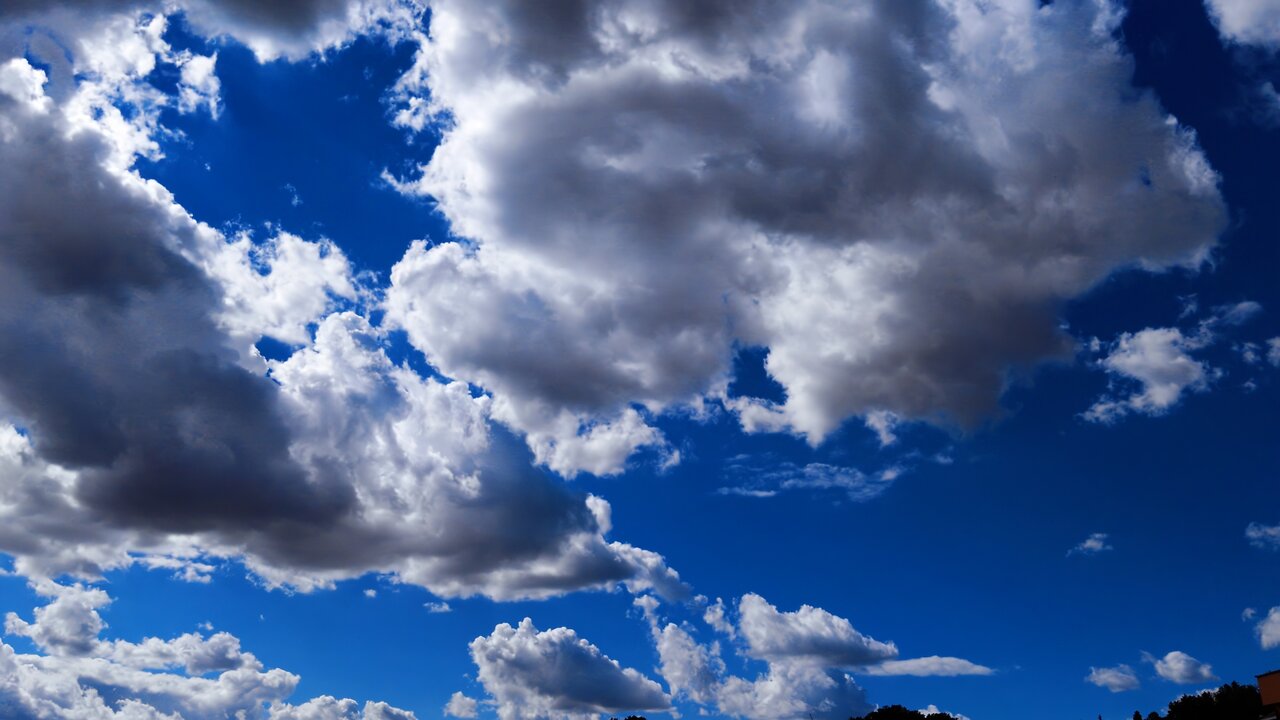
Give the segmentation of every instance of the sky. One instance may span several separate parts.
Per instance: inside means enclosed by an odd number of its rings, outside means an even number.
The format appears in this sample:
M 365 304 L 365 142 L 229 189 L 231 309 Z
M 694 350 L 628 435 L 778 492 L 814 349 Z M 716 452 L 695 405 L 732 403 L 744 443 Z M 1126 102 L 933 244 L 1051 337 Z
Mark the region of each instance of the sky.
M 1280 0 L 860 0 L 856 2 L 329 0 L 20 0 L 0 3 L 0 718 L 93 720 L 403 720 L 407 718 L 850 718 L 891 703 L 975 720 L 1125 718 L 1190 694 L 1280 667 L 1280 319 L 1280 182 Z

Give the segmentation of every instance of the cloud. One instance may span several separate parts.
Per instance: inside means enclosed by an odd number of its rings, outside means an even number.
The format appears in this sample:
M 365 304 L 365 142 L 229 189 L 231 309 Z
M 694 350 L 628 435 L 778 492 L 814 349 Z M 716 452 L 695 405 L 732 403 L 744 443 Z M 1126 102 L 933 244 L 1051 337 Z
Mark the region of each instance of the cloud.
M 478 701 L 467 696 L 461 692 L 458 691 L 453 693 L 443 711 L 444 715 L 448 717 L 465 718 L 473 718 L 477 717 L 478 711 Z
M 858 670 L 862 674 L 877 676 L 951 677 L 962 676 L 984 676 L 994 674 L 994 669 L 960 658 L 936 656 L 930 656 L 905 660 L 890 660 Z
M 428 613 L 435 614 L 449 613 L 452 612 L 452 607 L 446 602 L 428 602 L 423 605 L 427 609 Z
M 747 645 L 747 653 L 753 657 L 773 662 L 801 662 L 830 667 L 852 667 L 869 665 L 897 658 L 899 650 L 891 643 L 883 643 L 861 634 L 846 620 L 819 608 L 805 605 L 793 612 L 781 612 L 758 594 L 746 594 L 739 600 L 739 630 Z
M 738 601 L 737 626 L 730 622 L 721 600 L 709 605 L 703 619 L 710 627 L 729 638 L 743 641 L 734 645 L 745 658 L 764 662 L 766 670 L 752 679 L 727 673 L 719 641 L 700 643 L 691 635 L 693 629 L 659 621 L 656 602 L 645 602 L 645 615 L 660 659 L 659 672 L 667 682 L 673 697 L 683 698 L 728 715 L 762 720 L 782 718 L 846 718 L 872 709 L 850 672 L 878 676 L 910 675 L 925 676 L 990 675 L 994 670 L 960 658 L 936 656 L 899 660 L 895 645 L 876 641 L 857 632 L 848 621 L 819 608 L 804 606 L 793 612 L 781 612 L 757 594 L 747 594 Z
M 1224 39 L 1233 42 L 1271 47 L 1280 46 L 1280 0 L 1206 0 L 1206 5 L 1210 15 Z
M 601 423 L 617 423 L 638 405 L 651 413 L 723 396 L 735 346 L 767 346 L 767 371 L 786 391 L 782 403 L 723 399 L 749 430 L 790 430 L 818 443 L 850 415 L 972 423 L 994 411 L 1011 369 L 1069 354 L 1070 343 L 1058 328 L 1057 308 L 1120 268 L 1199 266 L 1226 217 L 1215 179 L 1192 137 L 1131 83 L 1131 62 L 1112 34 L 1120 14 L 1110 3 L 932 2 L 841 7 L 819 2 L 715 4 L 696 14 L 679 4 L 619 0 L 530 15 L 517 4 L 436 3 L 413 70 L 400 81 L 405 124 L 421 127 L 434 114 L 444 138 L 421 173 L 396 183 L 406 193 L 430 196 L 466 243 L 417 244 L 395 268 L 387 295 L 388 315 L 442 372 L 494 392 L 495 416 L 541 445 L 569 442 Z M 624 454 L 657 442 L 649 432 L 630 432 L 603 469 L 621 468 Z M 576 462 L 564 458 L 555 468 L 570 473 Z
M 784 462 L 766 455 L 761 457 L 740 456 L 730 460 L 725 469 L 726 479 L 734 484 L 717 489 L 718 494 L 762 498 L 773 497 L 781 492 L 799 490 L 838 491 L 854 502 L 870 501 L 889 489 L 905 470 L 899 466 L 890 466 L 873 473 L 866 473 L 856 468 L 822 463 L 809 463 L 802 466 L 791 462 Z
M 20 57 L 0 62 L 0 233 L 9 239 L 0 249 L 0 397 L 0 550 L 14 556 L 17 571 L 30 577 L 91 576 L 136 563 L 169 568 L 192 580 L 206 579 L 217 558 L 239 559 L 268 584 L 310 589 L 369 572 L 387 572 L 446 597 L 481 594 L 496 598 L 547 597 L 586 588 L 631 587 L 681 595 L 686 589 L 658 554 L 607 539 L 609 506 L 528 465 L 526 450 L 492 425 L 492 399 L 473 395 L 466 384 L 424 377 L 387 359 L 385 330 L 367 321 L 366 290 L 339 249 L 280 231 L 264 241 L 225 236 L 192 218 L 165 189 L 130 169 L 138 154 L 151 152 L 161 99 L 141 81 L 170 50 L 160 39 L 165 19 L 113 18 L 83 31 L 70 60 L 80 80 L 58 92 L 48 90 L 51 75 Z M 266 335 L 296 347 L 288 359 L 267 362 L 252 347 Z
M 1171 651 L 1162 658 L 1157 658 L 1144 653 L 1145 660 L 1153 664 L 1158 675 L 1166 680 L 1180 684 L 1187 684 L 1216 681 L 1218 677 L 1213 674 L 1211 665 L 1201 662 L 1181 651 Z
M 1092 533 L 1083 541 L 1069 550 L 1066 555 L 1093 555 L 1101 552 L 1113 550 L 1112 546 L 1108 542 L 1108 533 Z
M 1103 396 L 1083 414 L 1086 420 L 1107 424 L 1112 423 L 1132 412 L 1150 415 L 1162 415 L 1177 404 L 1186 391 L 1204 391 L 1213 374 L 1208 365 L 1193 358 L 1188 352 L 1203 347 L 1204 340 L 1186 336 L 1178 328 L 1148 328 L 1135 333 L 1124 333 L 1117 339 L 1099 365 L 1109 373 L 1123 382 L 1137 382 L 1138 390 L 1127 396 Z
M 1262 649 L 1272 649 L 1280 646 L 1280 607 L 1273 607 L 1261 621 L 1257 624 L 1255 629 Z
M 322 696 L 296 706 L 286 703 L 299 682 L 299 676 L 280 669 L 265 669 L 256 656 L 242 650 L 238 639 L 224 631 L 206 636 L 192 632 L 167 640 L 152 637 L 136 642 L 101 637 L 106 625 L 97 611 L 111 600 L 103 590 L 79 585 L 59 585 L 45 582 L 33 587 L 51 602 L 35 610 L 33 621 L 27 621 L 10 612 L 6 618 L 5 633 L 29 637 L 39 652 L 21 655 L 11 646 L 0 641 L 0 707 L 19 720 L 55 717 L 74 717 L 89 720 L 213 720 L 232 716 L 253 720 L 413 720 L 413 714 L 378 702 L 367 702 L 362 709 L 352 700 Z
M 623 668 L 569 628 L 557 628 L 540 632 L 527 617 L 516 627 L 506 624 L 498 625 L 490 635 L 476 638 L 470 645 L 471 655 L 478 669 L 478 679 L 497 704 L 498 714 L 504 720 L 593 717 L 597 713 L 621 713 L 627 711 L 662 711 L 671 709 L 670 699 L 657 683 L 631 668 Z
M 1139 688 L 1141 684 L 1135 672 L 1130 666 L 1122 664 L 1114 667 L 1105 667 L 1101 668 L 1091 667 L 1088 675 L 1084 680 L 1097 686 L 1106 688 L 1113 693 L 1125 692 Z
M 1245 536 L 1253 547 L 1266 550 L 1280 550 L 1280 525 L 1269 525 L 1253 522 L 1246 527 Z
M 15 19 L 24 19 L 36 27 L 47 27 L 64 37 L 78 33 L 87 25 L 113 15 L 180 11 L 195 31 L 208 38 L 231 38 L 251 48 L 261 62 L 279 59 L 297 60 L 344 45 L 362 34 L 383 33 L 395 38 L 407 33 L 423 13 L 423 4 L 415 0 L 177 0 L 168 3 L 155 0 L 13 0 L 0 9 L 0 23 Z

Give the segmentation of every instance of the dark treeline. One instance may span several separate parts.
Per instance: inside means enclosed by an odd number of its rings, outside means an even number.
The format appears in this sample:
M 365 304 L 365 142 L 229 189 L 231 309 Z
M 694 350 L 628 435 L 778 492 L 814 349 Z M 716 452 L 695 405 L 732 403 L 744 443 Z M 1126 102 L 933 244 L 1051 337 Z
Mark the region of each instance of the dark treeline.
M 1257 687 L 1251 684 L 1243 685 L 1233 682 L 1210 692 L 1185 696 L 1170 703 L 1167 714 L 1162 715 L 1157 712 L 1150 712 L 1145 717 L 1137 710 L 1133 715 L 1133 720 L 1259 720 L 1262 708 L 1261 699 Z

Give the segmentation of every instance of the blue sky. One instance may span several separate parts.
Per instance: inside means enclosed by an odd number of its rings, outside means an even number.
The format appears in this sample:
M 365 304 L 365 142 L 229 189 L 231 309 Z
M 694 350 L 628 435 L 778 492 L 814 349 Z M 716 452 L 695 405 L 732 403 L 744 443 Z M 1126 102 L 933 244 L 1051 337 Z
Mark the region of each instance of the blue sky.
M 0 10 L 0 190 L 3 282 L 0 405 L 1 607 L 10 612 L 0 662 L 0 708 L 23 718 L 68 717 L 72 695 L 112 718 L 129 697 L 182 717 L 287 717 L 291 704 L 343 715 L 314 697 L 383 702 L 417 716 L 533 718 L 632 712 L 760 718 L 847 717 L 890 703 L 983 719 L 1120 717 L 1161 708 L 1177 696 L 1280 667 L 1279 503 L 1280 309 L 1276 162 L 1280 157 L 1280 2 L 1038 2 L 873 4 L 851 18 L 815 3 L 742 15 L 707 4 L 713 30 L 661 3 L 604 2 L 591 11 L 360 1 L 303 3 L 275 14 L 207 0 L 168 5 L 120 0 L 80 13 L 53 6 Z M 235 654 L 207 669 L 129 657 L 104 641 L 201 635 L 177 655 L 203 652 L 218 630 L 239 639 Z M 248 669 L 283 668 L 301 679 L 243 706 L 202 704 L 200 683 Z M 19 666 L 36 667 L 74 688 L 55 698 L 20 679 Z M 962 672 L 906 671 L 894 663 L 935 656 L 965 663 Z M 191 58 L 213 57 L 215 83 L 196 74 Z M 147 690 L 146 677 L 178 676 L 174 691 Z M 151 357 L 205 357 L 177 371 Z M 721 598 L 729 626 L 708 619 Z

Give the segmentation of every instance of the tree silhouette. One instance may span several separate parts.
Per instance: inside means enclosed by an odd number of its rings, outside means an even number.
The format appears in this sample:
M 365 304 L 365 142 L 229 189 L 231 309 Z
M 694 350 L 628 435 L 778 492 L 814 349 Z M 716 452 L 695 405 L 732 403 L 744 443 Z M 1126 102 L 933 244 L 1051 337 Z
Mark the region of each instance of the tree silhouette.
M 1262 709 L 1261 699 L 1257 688 L 1252 684 L 1242 685 L 1236 682 L 1232 682 L 1212 691 L 1182 697 L 1170 703 L 1167 714 L 1162 716 L 1155 711 L 1147 715 L 1146 720 L 1258 720 Z M 1134 720 L 1139 720 L 1140 714 L 1135 711 Z

